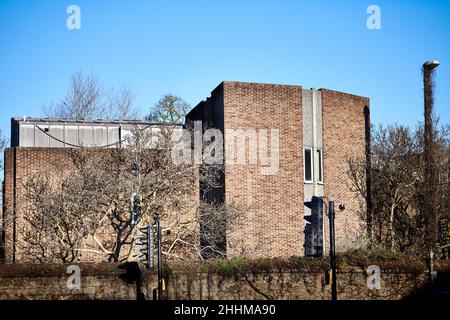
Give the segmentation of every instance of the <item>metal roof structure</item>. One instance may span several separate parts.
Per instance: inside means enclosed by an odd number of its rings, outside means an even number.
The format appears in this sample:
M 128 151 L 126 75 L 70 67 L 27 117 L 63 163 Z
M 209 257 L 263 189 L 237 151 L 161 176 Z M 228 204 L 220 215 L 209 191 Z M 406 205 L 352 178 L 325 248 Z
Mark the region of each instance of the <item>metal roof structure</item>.
M 114 148 L 121 147 L 125 137 L 131 134 L 132 130 L 136 128 L 145 129 L 159 130 L 163 127 L 171 127 L 177 129 L 183 128 L 183 125 L 174 125 L 135 120 L 93 120 L 61 119 L 17 117 L 11 119 L 11 147 L 31 147 L 64 148 L 84 147 L 103 148 Z

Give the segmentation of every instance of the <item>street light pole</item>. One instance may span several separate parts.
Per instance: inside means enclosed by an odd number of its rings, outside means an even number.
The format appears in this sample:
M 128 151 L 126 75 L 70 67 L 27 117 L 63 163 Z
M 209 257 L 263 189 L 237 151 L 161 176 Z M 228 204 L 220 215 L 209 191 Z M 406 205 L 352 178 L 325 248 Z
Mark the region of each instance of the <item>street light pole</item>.
M 435 150 L 434 142 L 435 138 L 435 130 L 433 127 L 433 111 L 434 99 L 433 95 L 434 81 L 434 70 L 441 64 L 437 61 L 429 61 L 424 63 L 422 68 L 424 87 L 424 116 L 425 120 L 424 137 L 425 174 L 425 195 L 426 199 L 425 230 L 425 246 L 429 255 L 429 264 L 430 280 L 433 281 L 433 273 L 434 275 L 433 264 L 434 252 L 437 242 L 437 226 L 436 207 L 437 201 L 436 197 L 437 189 L 437 179 L 436 175 Z

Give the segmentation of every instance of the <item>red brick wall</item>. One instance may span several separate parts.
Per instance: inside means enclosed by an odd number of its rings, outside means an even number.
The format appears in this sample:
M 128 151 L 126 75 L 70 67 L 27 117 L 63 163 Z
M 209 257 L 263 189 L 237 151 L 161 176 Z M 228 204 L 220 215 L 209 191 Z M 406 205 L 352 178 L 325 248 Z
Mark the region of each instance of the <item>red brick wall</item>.
M 5 257 L 6 259 L 11 258 L 12 250 L 12 228 L 10 228 L 12 221 L 13 203 L 13 199 L 14 179 L 13 181 L 14 173 L 14 154 L 12 149 L 6 149 L 4 153 L 4 205 L 2 215 L 2 228 L 0 232 L 2 232 L 2 242 L 0 245 L 3 251 L 2 254 L 8 253 Z
M 20 249 L 23 239 L 21 231 L 25 226 L 23 219 L 23 207 L 26 200 L 25 192 L 22 186 L 26 179 L 31 177 L 40 172 L 45 172 L 49 174 L 60 174 L 73 168 L 73 164 L 70 156 L 74 149 L 62 149 L 24 148 L 10 148 L 5 150 L 5 200 L 4 217 L 6 222 L 5 239 L 5 261 L 12 262 L 13 256 L 13 239 L 16 238 L 15 256 L 15 260 L 18 261 L 25 259 Z M 15 213 L 15 222 L 14 219 L 14 211 Z
M 25 252 L 25 246 L 23 240 L 23 231 L 28 227 L 23 218 L 26 213 L 26 191 L 22 184 L 28 179 L 39 173 L 45 173 L 49 175 L 59 175 L 74 169 L 73 155 L 81 150 L 73 148 L 25 148 L 10 148 L 5 150 L 5 206 L 4 215 L 7 222 L 5 233 L 5 262 L 13 262 L 13 251 L 14 227 L 16 230 L 15 262 L 25 262 L 29 260 Z M 198 202 L 198 190 L 193 187 L 192 202 L 184 204 L 185 210 L 178 210 L 175 212 L 168 212 L 165 218 L 160 222 L 163 228 L 169 225 L 173 220 L 182 221 L 191 221 L 196 220 L 191 216 L 195 214 Z M 95 262 L 104 260 L 103 256 L 84 252 L 79 258 L 79 261 Z M 172 252 L 174 254 L 180 254 L 180 249 L 183 254 L 197 255 L 197 251 L 191 246 L 183 246 L 177 245 Z M 89 152 L 96 157 L 102 157 L 107 156 L 112 149 L 90 149 Z M 110 241 L 110 229 L 100 230 L 100 237 L 105 241 Z M 170 245 L 178 230 L 174 230 L 171 235 L 164 235 L 165 245 Z M 16 205 L 14 210 L 14 185 L 15 187 L 15 193 Z M 13 213 L 16 213 L 15 225 L 13 219 Z M 87 239 L 87 247 L 93 239 Z M 16 180 L 14 180 L 14 168 Z M 128 248 L 124 247 L 124 251 Z
M 341 251 L 353 246 L 360 245 L 365 238 L 365 223 L 361 216 L 365 207 L 350 189 L 351 183 L 346 173 L 348 166 L 347 159 L 352 156 L 365 157 L 365 129 L 364 106 L 369 107 L 369 99 L 362 97 L 329 90 L 322 89 L 323 135 L 324 181 L 324 192 L 329 199 L 335 201 L 336 213 L 335 227 L 336 231 L 336 249 Z M 346 207 L 345 211 L 340 212 L 337 207 L 339 203 L 344 203 Z M 326 233 L 328 236 L 328 222 L 326 218 Z
M 302 104 L 302 88 L 297 86 L 273 85 L 246 83 L 224 82 L 224 120 L 225 130 L 243 128 L 266 129 L 279 129 L 279 169 L 276 175 L 261 175 L 260 165 L 226 165 L 225 176 L 226 200 L 234 202 L 243 208 L 244 212 L 243 219 L 229 231 L 228 238 L 230 255 L 238 255 L 242 253 L 252 257 L 265 256 L 290 256 L 303 254 L 304 231 L 303 204 Z
M 261 175 L 260 164 L 249 164 L 247 159 L 246 165 L 226 164 L 225 171 L 225 201 L 237 204 L 244 212 L 240 220 L 232 222 L 227 235 L 229 255 L 266 256 L 283 256 L 302 255 L 304 242 L 303 167 L 302 87 L 295 86 L 231 82 L 223 82 L 212 92 L 211 97 L 197 106 L 188 118 L 210 122 L 211 114 L 223 116 L 223 127 L 225 131 L 232 129 L 280 129 L 280 160 L 278 173 L 274 175 Z M 325 200 L 334 200 L 337 208 L 339 203 L 345 203 L 347 209 L 342 213 L 338 211 L 336 222 L 336 234 L 337 250 L 343 250 L 355 244 L 364 238 L 364 222 L 360 216 L 365 207 L 350 189 L 350 181 L 347 176 L 347 157 L 352 156 L 365 157 L 365 134 L 364 107 L 369 105 L 369 99 L 353 95 L 322 89 L 324 180 Z M 325 215 L 325 243 L 328 250 L 328 221 Z M 219 124 L 218 128 L 222 129 L 222 122 L 216 119 L 213 123 Z M 223 103 L 216 102 L 223 99 Z

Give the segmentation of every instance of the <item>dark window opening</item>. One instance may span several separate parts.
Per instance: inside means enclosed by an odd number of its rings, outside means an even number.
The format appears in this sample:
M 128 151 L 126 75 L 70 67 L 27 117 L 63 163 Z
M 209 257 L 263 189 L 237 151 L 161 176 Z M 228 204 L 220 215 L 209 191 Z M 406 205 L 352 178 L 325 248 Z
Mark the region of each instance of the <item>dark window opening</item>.
M 304 178 L 305 182 L 313 182 L 313 171 L 312 164 L 313 166 L 312 155 L 312 149 L 310 148 L 305 148 L 304 151 Z
M 323 183 L 323 160 L 322 149 L 318 149 L 317 151 L 318 163 L 318 181 L 319 183 Z

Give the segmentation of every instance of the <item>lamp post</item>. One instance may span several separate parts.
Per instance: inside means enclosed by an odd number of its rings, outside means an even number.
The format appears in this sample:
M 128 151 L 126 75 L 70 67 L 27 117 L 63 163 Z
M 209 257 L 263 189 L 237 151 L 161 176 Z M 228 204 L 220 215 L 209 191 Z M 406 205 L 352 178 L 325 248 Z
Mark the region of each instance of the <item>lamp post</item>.
M 425 120 L 424 137 L 425 176 L 425 197 L 426 202 L 425 217 L 425 247 L 429 256 L 430 262 L 429 264 L 430 280 L 433 281 L 434 274 L 433 265 L 434 252 L 437 242 L 436 196 L 437 188 L 435 154 L 435 149 L 434 142 L 435 134 L 433 126 L 433 111 L 434 99 L 433 95 L 434 83 L 434 70 L 441 64 L 437 61 L 433 60 L 424 63 L 422 68 L 424 87 L 424 116 Z
M 436 171 L 436 153 L 434 144 L 435 130 L 433 127 L 433 111 L 434 99 L 433 95 L 434 83 L 434 71 L 439 65 L 439 61 L 433 60 L 424 63 L 422 67 L 423 79 L 425 113 L 425 128 L 424 132 L 425 154 L 425 186 L 426 190 L 425 227 L 425 247 L 430 260 L 429 267 L 429 275 L 431 283 L 434 277 L 433 263 L 434 253 L 434 249 L 436 248 L 437 240 L 436 197 L 437 188 Z

